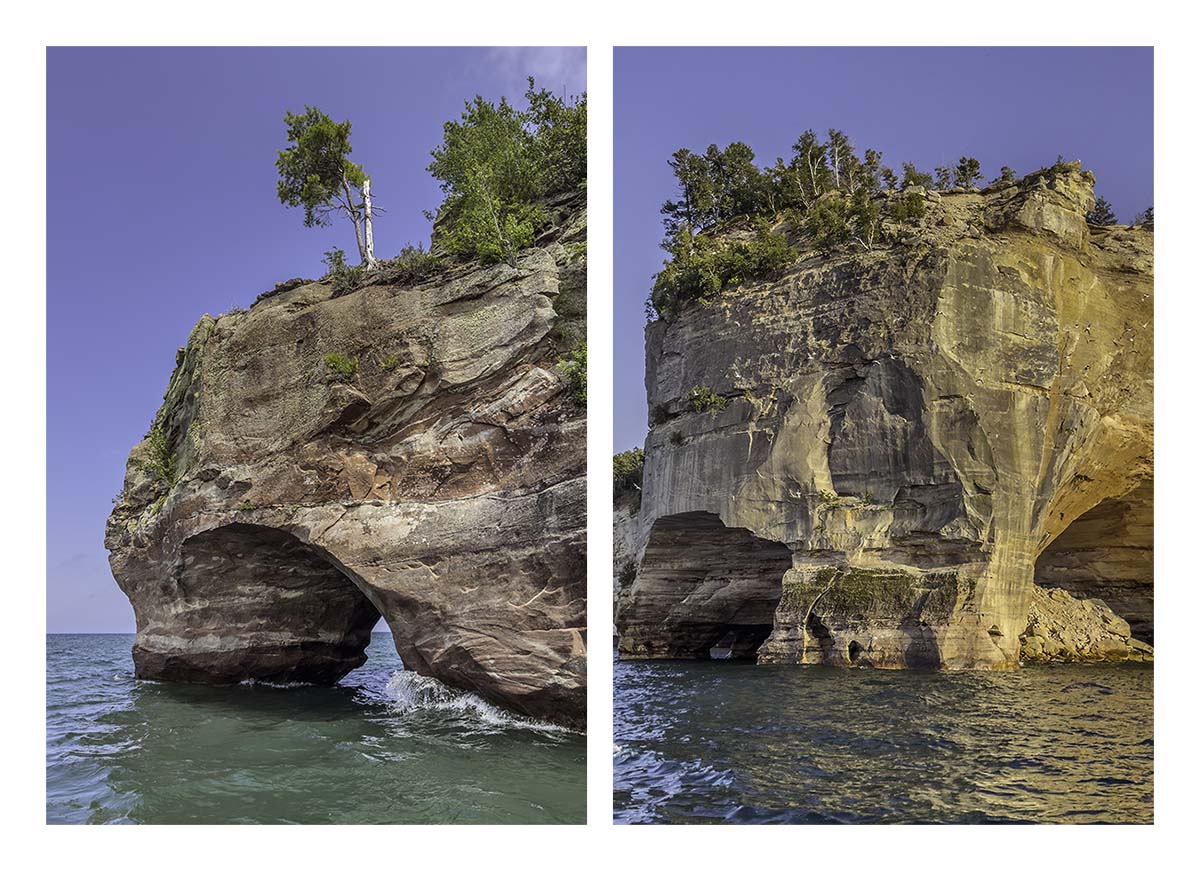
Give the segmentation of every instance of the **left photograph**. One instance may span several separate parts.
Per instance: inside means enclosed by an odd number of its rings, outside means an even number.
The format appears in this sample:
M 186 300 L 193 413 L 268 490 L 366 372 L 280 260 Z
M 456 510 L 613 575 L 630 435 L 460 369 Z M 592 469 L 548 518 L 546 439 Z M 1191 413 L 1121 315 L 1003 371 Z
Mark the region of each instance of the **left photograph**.
M 47 487 L 47 823 L 577 823 L 586 822 L 586 51 L 583 47 L 481 48 L 50 48 L 47 53 Z

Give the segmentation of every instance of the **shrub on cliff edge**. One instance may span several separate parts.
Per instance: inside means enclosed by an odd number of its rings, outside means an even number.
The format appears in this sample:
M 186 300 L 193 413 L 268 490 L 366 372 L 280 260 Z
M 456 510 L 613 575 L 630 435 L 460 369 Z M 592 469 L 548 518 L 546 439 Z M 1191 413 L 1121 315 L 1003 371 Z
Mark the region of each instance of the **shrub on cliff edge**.
M 359 363 L 358 359 L 335 352 L 324 355 L 323 359 L 326 371 L 326 381 L 331 382 L 350 382 L 357 376 L 359 369 Z
M 570 394 L 573 401 L 580 407 L 587 407 L 587 342 L 583 340 L 564 358 L 560 359 L 556 366 L 556 371 L 565 378 L 570 386 Z
M 397 256 L 388 260 L 382 261 L 380 265 L 384 275 L 384 280 L 392 284 L 403 285 L 417 284 L 435 275 L 445 267 L 443 260 L 433 253 L 425 250 L 422 243 L 416 245 L 406 244 Z
M 647 308 L 649 316 L 662 315 L 673 316 L 689 301 L 709 302 L 724 290 L 752 280 L 773 277 L 795 261 L 798 254 L 781 233 L 773 233 L 765 218 L 754 221 L 754 234 L 751 238 L 728 241 L 717 240 L 708 235 L 691 236 L 681 230 L 672 243 L 664 246 L 672 255 L 657 275 Z
M 348 266 L 345 261 L 345 253 L 340 248 L 334 247 L 325 253 L 322 260 L 327 266 L 327 271 L 321 280 L 330 282 L 332 286 L 332 297 L 337 298 L 353 292 L 360 287 L 367 269 L 366 265 Z
M 613 460 L 613 493 L 614 499 L 631 492 L 640 492 L 644 465 L 644 452 L 642 448 L 634 448 L 614 455 Z

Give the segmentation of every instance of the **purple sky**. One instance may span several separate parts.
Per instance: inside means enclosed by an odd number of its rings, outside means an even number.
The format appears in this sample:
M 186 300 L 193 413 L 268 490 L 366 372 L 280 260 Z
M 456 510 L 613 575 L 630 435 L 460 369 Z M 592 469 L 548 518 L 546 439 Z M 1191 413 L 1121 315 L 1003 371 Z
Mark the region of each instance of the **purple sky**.
M 585 91 L 585 50 L 545 48 L 375 49 L 50 49 L 48 53 L 48 632 L 133 631 L 132 610 L 112 579 L 102 541 L 111 498 L 120 490 L 128 450 L 144 435 L 161 401 L 180 345 L 199 316 L 250 304 L 259 293 L 292 276 L 320 276 L 322 252 L 337 244 L 354 258 L 353 229 L 344 222 L 325 229 L 305 229 L 301 211 L 284 209 L 276 197 L 276 150 L 286 146 L 283 112 L 314 104 L 337 120 L 352 120 L 353 158 L 371 173 L 376 203 L 389 211 L 377 217 L 375 237 L 378 255 L 390 257 L 407 241 L 428 243 L 429 226 L 421 214 L 441 201 L 436 182 L 424 171 L 444 121 L 458 117 L 464 101 L 478 92 L 491 99 L 521 97 L 528 73 L 556 93 Z
M 805 129 L 842 128 L 861 150 L 870 147 L 883 151 L 885 162 L 899 172 L 901 161 L 914 161 L 927 172 L 966 153 L 980 159 L 987 181 L 1006 163 L 1021 175 L 1053 162 L 1058 154 L 1081 161 L 1097 176 L 1097 193 L 1109 200 L 1122 223 L 1153 202 L 1153 56 L 1150 48 L 617 48 L 614 57 L 615 148 L 614 325 L 614 449 L 620 451 L 644 443 L 646 411 L 643 377 L 643 306 L 653 275 L 662 265 L 660 204 L 676 194 L 667 158 L 681 146 L 702 152 L 709 144 L 742 140 L 754 148 L 760 167 L 790 153 L 790 146 Z

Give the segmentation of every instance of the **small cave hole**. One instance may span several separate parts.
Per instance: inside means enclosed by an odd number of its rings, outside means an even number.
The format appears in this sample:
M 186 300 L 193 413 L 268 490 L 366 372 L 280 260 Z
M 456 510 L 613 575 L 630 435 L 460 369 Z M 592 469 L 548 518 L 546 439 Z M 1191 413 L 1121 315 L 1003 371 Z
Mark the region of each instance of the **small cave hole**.
M 848 647 L 848 658 L 851 663 L 857 662 L 864 649 L 862 645 L 857 640 L 851 641 Z

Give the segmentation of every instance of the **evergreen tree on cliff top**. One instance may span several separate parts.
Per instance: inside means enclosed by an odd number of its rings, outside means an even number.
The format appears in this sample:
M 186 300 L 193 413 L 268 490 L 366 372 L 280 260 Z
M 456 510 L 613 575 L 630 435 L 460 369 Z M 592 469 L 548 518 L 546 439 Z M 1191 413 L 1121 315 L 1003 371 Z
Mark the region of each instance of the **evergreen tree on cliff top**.
M 490 262 L 506 261 L 513 266 L 517 250 L 529 246 L 546 220 L 541 201 L 548 196 L 581 188 L 586 181 L 586 95 L 568 100 L 555 96 L 545 89 L 537 90 L 531 77 L 525 95 L 527 109 L 520 110 L 503 98 L 495 104 L 479 96 L 467 102 L 459 120 L 447 122 L 443 128 L 443 143 L 433 151 L 429 172 L 440 181 L 445 197 L 438 214 L 438 240 L 449 252 Z
M 306 227 L 330 225 L 330 215 L 341 212 L 354 224 L 357 247 L 363 264 L 373 269 L 378 265 L 374 253 L 370 180 L 360 165 L 352 163 L 347 156 L 351 151 L 350 139 L 351 125 L 349 121 L 338 123 L 315 107 L 307 106 L 303 115 L 286 112 L 287 138 L 292 145 L 278 153 L 276 165 L 280 175 L 277 190 L 280 201 L 287 207 L 303 207 Z
M 702 156 L 685 149 L 675 152 L 668 162 L 676 177 L 680 198 L 666 201 L 661 208 L 668 239 L 674 239 L 682 232 L 692 236 L 734 216 L 757 214 L 769 200 L 771 193 L 767 180 L 754 163 L 754 151 L 743 142 L 732 142 L 724 150 L 712 143 Z
M 1090 224 L 1102 226 L 1112 225 L 1117 223 L 1116 216 L 1107 200 L 1102 197 L 1097 197 L 1093 208 L 1086 216 L 1086 221 Z
M 669 159 L 668 163 L 676 178 L 680 195 L 678 200 L 667 200 L 660 209 L 669 240 L 679 236 L 682 231 L 689 237 L 715 222 L 717 196 L 715 187 L 710 176 L 708 164 L 703 156 L 692 153 L 688 148 L 677 150 Z
M 975 157 L 962 156 L 954 170 L 953 177 L 954 186 L 957 188 L 970 189 L 975 187 L 977 182 L 982 179 L 980 162 Z

